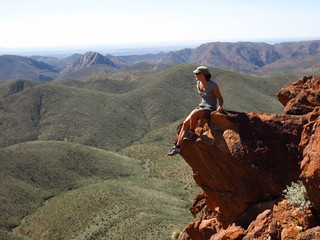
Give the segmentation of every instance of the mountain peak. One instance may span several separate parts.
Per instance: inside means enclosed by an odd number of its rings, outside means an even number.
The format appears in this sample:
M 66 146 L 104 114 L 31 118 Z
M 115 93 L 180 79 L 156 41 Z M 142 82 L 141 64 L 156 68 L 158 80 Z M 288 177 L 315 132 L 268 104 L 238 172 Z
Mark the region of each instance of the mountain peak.
M 105 56 L 104 56 L 97 52 L 93 52 L 92 51 L 85 53 L 83 56 L 76 60 L 76 62 L 77 62 L 84 65 L 85 66 L 89 66 L 97 64 L 106 64 L 114 67 L 115 66 L 111 60 Z
M 91 52 L 86 52 L 85 54 L 77 59 L 71 63 L 70 63 L 68 67 L 61 72 L 61 74 L 63 74 L 75 72 L 84 68 L 90 67 L 91 66 L 100 64 L 105 65 L 111 66 L 112 67 L 116 67 L 116 66 L 110 59 L 105 56 L 104 56 L 97 52 L 95 52 L 89 51 Z

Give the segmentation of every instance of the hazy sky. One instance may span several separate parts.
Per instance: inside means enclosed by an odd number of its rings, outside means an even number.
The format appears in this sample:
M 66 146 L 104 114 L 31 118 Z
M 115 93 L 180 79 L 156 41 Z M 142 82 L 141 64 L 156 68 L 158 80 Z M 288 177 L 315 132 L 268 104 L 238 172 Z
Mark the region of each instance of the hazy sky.
M 314 0 L 181 0 L 56 0 L 0 0 L 0 48 L 62 46 L 72 46 L 154 42 L 193 41 L 201 42 L 218 41 L 251 41 L 273 39 L 320 39 L 320 0 Z

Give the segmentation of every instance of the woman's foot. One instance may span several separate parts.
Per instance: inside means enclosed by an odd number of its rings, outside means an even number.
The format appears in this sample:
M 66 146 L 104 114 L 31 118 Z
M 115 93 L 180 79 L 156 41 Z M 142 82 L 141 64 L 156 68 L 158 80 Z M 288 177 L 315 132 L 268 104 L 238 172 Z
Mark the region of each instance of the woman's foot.
M 167 153 L 169 155 L 167 156 L 172 156 L 178 154 L 182 152 L 181 148 L 178 146 L 174 146 L 176 147 L 173 147 L 171 151 Z
M 195 136 L 195 132 L 192 130 L 188 130 L 187 134 L 186 135 L 183 139 L 184 141 L 188 140 L 192 140 Z

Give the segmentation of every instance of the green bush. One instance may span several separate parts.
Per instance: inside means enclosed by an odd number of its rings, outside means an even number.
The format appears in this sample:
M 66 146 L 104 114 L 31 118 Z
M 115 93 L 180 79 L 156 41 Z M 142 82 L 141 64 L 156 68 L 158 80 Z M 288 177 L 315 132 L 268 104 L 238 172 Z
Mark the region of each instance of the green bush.
M 300 208 L 304 208 L 306 207 L 308 208 L 312 206 L 312 205 L 308 197 L 305 186 L 304 186 L 302 181 L 295 182 L 297 183 L 292 182 L 291 186 L 287 186 L 287 187 L 283 192 L 285 198 L 289 201 L 295 206 Z

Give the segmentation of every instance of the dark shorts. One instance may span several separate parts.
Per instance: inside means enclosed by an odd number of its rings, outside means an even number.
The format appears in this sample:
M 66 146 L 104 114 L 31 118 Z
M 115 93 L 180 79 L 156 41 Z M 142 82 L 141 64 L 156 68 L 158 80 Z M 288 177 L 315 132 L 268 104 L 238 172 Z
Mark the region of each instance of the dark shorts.
M 211 113 L 216 110 L 216 109 L 208 107 L 209 106 L 203 106 L 199 105 L 199 106 L 194 109 L 194 110 L 198 109 L 202 109 L 204 111 L 204 115 L 203 118 L 208 119 L 212 118 L 211 117 Z

